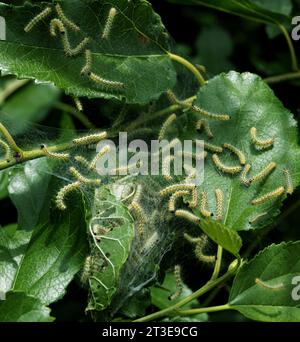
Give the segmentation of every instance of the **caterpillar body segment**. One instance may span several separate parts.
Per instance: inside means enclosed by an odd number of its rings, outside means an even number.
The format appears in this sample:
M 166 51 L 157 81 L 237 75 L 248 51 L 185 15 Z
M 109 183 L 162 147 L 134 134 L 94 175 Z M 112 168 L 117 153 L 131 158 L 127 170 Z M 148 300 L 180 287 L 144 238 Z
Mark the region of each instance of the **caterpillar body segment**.
M 160 191 L 160 196 L 162 197 L 169 194 L 182 190 L 185 190 L 190 191 L 194 189 L 195 188 L 195 184 L 182 184 L 178 183 L 180 184 L 175 184 L 168 186 Z
M 221 221 L 223 218 L 223 207 L 224 195 L 222 190 L 221 189 L 217 189 L 215 190 L 216 206 L 216 219 L 217 221 Z
M 68 38 L 67 34 L 65 34 L 62 38 L 63 45 L 64 47 L 64 51 L 67 56 L 72 57 L 76 56 L 82 53 L 86 47 L 90 42 L 90 38 L 89 37 L 85 37 L 76 47 L 72 48 L 71 47 Z
M 51 158 L 59 160 L 66 161 L 70 159 L 70 155 L 67 153 L 57 153 L 49 151 L 49 150 L 46 145 L 42 145 L 41 148 L 45 155 Z
M 207 192 L 203 192 L 205 191 L 201 192 L 201 199 L 200 212 L 204 217 L 209 218 L 207 217 L 212 217 L 213 215 L 213 213 L 207 209 Z
M 85 51 L 85 64 L 81 70 L 81 75 L 89 75 L 91 73 L 92 63 L 92 57 L 91 50 L 87 49 Z
M 204 143 L 204 149 L 214 153 L 221 153 L 223 152 L 223 148 L 220 146 L 215 145 L 205 142 Z
M 68 27 L 72 30 L 76 32 L 80 32 L 80 27 L 73 22 L 69 19 L 67 18 L 62 9 L 60 5 L 58 4 L 56 4 L 55 8 L 58 16 L 60 20 L 64 23 L 64 25 Z
M 171 212 L 175 212 L 176 200 L 181 197 L 188 196 L 190 193 L 190 191 L 186 190 L 180 190 L 175 192 L 171 195 L 171 196 L 168 203 L 168 210 Z
M 101 180 L 99 179 L 91 179 L 87 178 L 82 175 L 81 174 L 75 167 L 71 167 L 70 166 L 69 171 L 75 179 L 78 179 L 76 180 L 82 184 L 92 185 L 99 186 L 101 184 Z
M 216 258 L 214 255 L 206 255 L 204 252 L 205 246 L 206 248 L 208 241 L 208 237 L 205 235 L 200 236 L 202 237 L 196 237 L 198 238 L 193 237 L 186 233 L 184 233 L 184 238 L 189 242 L 193 244 L 195 244 L 195 249 L 194 251 L 195 255 L 199 261 L 210 264 L 215 262 Z
M 102 140 L 107 138 L 107 132 L 102 132 L 100 133 L 88 135 L 80 138 L 73 139 L 73 144 L 77 146 L 91 144 L 97 143 Z
M 165 180 L 168 181 L 172 181 L 173 179 L 173 178 L 170 173 L 170 170 L 169 170 L 171 162 L 174 161 L 175 157 L 172 155 L 171 155 L 167 157 L 162 161 L 162 174 Z
M 271 147 L 274 143 L 274 139 L 269 138 L 271 139 L 262 140 L 257 138 L 257 129 L 254 127 L 253 126 L 250 130 L 250 132 L 251 140 L 253 144 L 257 150 L 263 150 Z
M 177 117 L 175 113 L 174 113 L 170 115 L 163 124 L 161 128 L 158 136 L 158 140 L 160 141 L 164 139 L 165 135 L 166 132 L 169 126 L 175 121 Z
M 183 283 L 181 277 L 181 269 L 180 265 L 176 265 L 174 268 L 174 274 L 176 285 L 176 290 L 173 294 L 169 296 L 169 300 L 171 300 L 172 301 L 177 299 L 182 293 L 183 287 Z
M 56 196 L 56 200 L 55 200 L 57 208 L 63 211 L 63 209 L 64 211 L 67 207 L 64 201 L 67 194 L 80 188 L 81 184 L 79 181 L 76 181 L 76 182 L 69 184 L 60 189 Z
M 193 223 L 198 225 L 200 222 L 200 221 L 199 217 L 188 211 L 183 209 L 177 209 L 175 212 L 175 216 L 178 217 L 183 218 Z
M 192 197 L 191 201 L 189 203 L 189 207 L 192 208 L 196 208 L 198 204 L 198 193 L 197 188 L 193 188 L 191 193 Z
M 74 96 L 73 100 L 77 110 L 81 112 L 83 111 L 83 106 L 79 98 L 75 97 Z
M 138 221 L 138 226 L 137 224 L 139 236 L 144 234 L 145 219 L 145 215 L 144 212 L 142 208 L 138 202 L 132 201 L 129 207 L 129 210 L 133 212 L 136 217 Z
M 116 81 L 112 81 L 104 78 L 92 72 L 90 72 L 89 75 L 90 80 L 106 89 L 113 90 L 121 90 L 125 87 L 124 83 Z
M 78 155 L 74 157 L 74 160 L 79 163 L 83 166 L 87 168 L 91 167 L 90 166 L 90 162 L 85 158 L 82 156 Z
M 256 175 L 251 177 L 251 183 L 255 183 L 256 182 L 264 179 L 276 168 L 277 164 L 274 162 L 270 162 L 266 167 L 257 174 Z
M 294 188 L 292 178 L 288 169 L 286 167 L 283 171 L 285 177 L 286 185 L 286 190 L 287 194 L 292 194 L 294 192 Z
M 50 35 L 54 37 L 56 37 L 56 30 L 58 29 L 60 34 L 63 35 L 67 34 L 66 33 L 66 30 L 64 25 L 62 21 L 56 18 L 54 19 L 52 19 L 50 23 Z
M 92 170 L 96 170 L 96 166 L 98 161 L 106 154 L 110 151 L 110 145 L 107 145 L 103 147 L 97 154 L 91 162 L 89 166 L 90 169 Z
M 251 165 L 250 164 L 246 164 L 244 167 L 244 168 L 241 174 L 240 180 L 241 184 L 242 184 L 248 187 L 248 185 L 249 187 L 252 181 L 251 178 L 247 178 L 247 176 L 251 168 Z
M 240 150 L 234 146 L 228 143 L 224 143 L 223 146 L 230 151 L 235 154 L 238 158 L 241 165 L 245 165 L 246 163 L 246 158 L 244 153 Z
M 258 205 L 263 204 L 269 201 L 277 198 L 284 194 L 285 190 L 286 189 L 282 186 L 262 196 L 251 201 L 251 204 L 254 205 Z
M 45 9 L 38 14 L 25 26 L 24 31 L 27 33 L 31 31 L 36 25 L 44 19 L 48 17 L 51 14 L 52 10 L 50 7 L 46 7 Z
M 241 172 L 242 168 L 240 165 L 234 166 L 228 166 L 222 163 L 219 158 L 217 154 L 213 154 L 212 157 L 213 162 L 215 165 L 221 172 L 226 173 L 233 175 Z
M 194 105 L 191 107 L 192 111 L 196 112 L 208 118 L 209 119 L 219 121 L 227 121 L 231 119 L 231 118 L 229 115 L 225 114 L 214 114 L 203 109 L 195 105 Z
M 213 134 L 209 125 L 209 122 L 206 120 L 198 120 L 196 124 L 196 129 L 199 131 L 203 129 L 206 134 L 209 138 L 213 138 Z
M 80 279 L 82 284 L 87 284 L 88 280 L 91 275 L 92 267 L 92 256 L 87 256 L 85 260 L 83 268 Z

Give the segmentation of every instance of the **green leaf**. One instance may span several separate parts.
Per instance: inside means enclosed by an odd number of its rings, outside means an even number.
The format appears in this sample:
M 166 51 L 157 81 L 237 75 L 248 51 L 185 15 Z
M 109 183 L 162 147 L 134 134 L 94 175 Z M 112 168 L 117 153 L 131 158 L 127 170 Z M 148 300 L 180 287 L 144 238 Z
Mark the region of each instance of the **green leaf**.
M 0 322 L 51 322 L 55 319 L 50 316 L 50 309 L 44 306 L 38 299 L 28 295 L 22 292 L 9 292 L 6 296 L 6 300 L 0 302 Z
M 236 276 L 231 290 L 229 303 L 230 307 L 237 310 L 247 317 L 258 321 L 281 322 L 299 322 L 300 316 L 299 300 L 293 299 L 292 292 L 295 287 L 291 282 L 294 277 L 299 276 L 300 268 L 299 253 L 300 255 L 300 241 L 290 243 L 282 243 L 279 245 L 271 245 L 262 251 L 250 261 L 242 265 Z M 255 280 L 259 279 L 259 283 Z
M 7 26 L 7 41 L 0 41 L 0 69 L 7 74 L 13 74 L 20 78 L 32 78 L 40 82 L 52 83 L 67 93 L 80 97 L 99 98 L 97 97 L 124 99 L 129 103 L 146 103 L 150 100 L 158 98 L 166 89 L 172 88 L 175 83 L 175 70 L 167 52 L 169 48 L 169 38 L 159 16 L 152 9 L 151 5 L 146 1 L 109 0 L 105 2 L 98 0 L 91 1 L 87 0 L 77 1 L 73 0 L 61 2 L 65 14 L 80 26 L 81 31 L 76 33 L 69 32 L 71 47 L 75 46 L 86 37 L 91 37 L 89 47 L 92 52 L 92 71 L 109 80 L 124 83 L 124 88 L 119 92 L 108 87 L 104 88 L 80 75 L 80 71 L 85 64 L 85 58 L 83 54 L 70 58 L 65 55 L 63 49 L 60 37 L 51 37 L 49 33 L 49 25 L 51 18 L 55 17 L 54 5 L 47 3 L 53 8 L 52 15 L 37 26 L 29 33 L 24 32 L 25 25 L 46 6 L 39 4 L 31 5 L 27 3 L 23 6 L 11 6 L 0 3 L 0 15 L 6 18 Z M 107 40 L 101 38 L 102 33 L 109 10 L 113 5 L 118 11 L 113 25 L 111 34 Z
M 287 195 L 267 201 L 260 205 L 252 205 L 251 201 L 281 186 L 285 186 L 286 182 L 283 172 L 284 168 L 288 168 L 295 188 L 300 183 L 300 175 L 298 171 L 300 162 L 300 150 L 298 144 L 298 138 L 297 125 L 291 114 L 275 96 L 273 92 L 265 82 L 258 76 L 248 73 L 240 74 L 236 72 L 231 72 L 227 74 L 222 74 L 208 81 L 199 91 L 195 104 L 209 112 L 216 113 L 225 113 L 230 115 L 231 119 L 227 121 L 210 121 L 210 127 L 215 137 L 207 141 L 207 137 L 204 132 L 197 133 L 194 122 L 204 117 L 194 112 L 187 113 L 187 125 L 189 125 L 189 139 L 203 139 L 208 142 L 220 146 L 229 143 L 241 150 L 246 155 L 246 160 L 252 167 L 247 177 L 252 177 L 262 170 L 271 162 L 275 162 L 278 167 L 264 180 L 252 183 L 248 188 L 240 183 L 240 174 L 232 175 L 219 171 L 211 160 L 211 152 L 205 160 L 204 181 L 199 190 L 208 192 L 208 208 L 213 211 L 216 207 L 214 190 L 218 188 L 222 190 L 224 195 L 223 214 L 223 223 L 226 227 L 237 231 L 263 227 L 272 221 L 273 216 L 278 215 L 281 202 Z M 249 131 L 251 127 L 256 127 L 258 137 L 262 139 L 274 138 L 274 146 L 268 150 L 257 151 L 252 144 Z M 220 156 L 220 160 L 226 165 L 239 165 L 238 157 L 224 149 Z
M 9 180 L 8 182 L 9 176 L 9 172 L 6 170 L 2 170 L 0 173 L 0 201 L 8 196 L 8 186 Z
M 231 229 L 227 228 L 226 226 L 219 222 L 211 220 L 201 220 L 200 225 L 201 229 L 216 243 L 234 255 L 238 255 L 240 249 L 242 245 L 242 241 L 240 237 L 236 232 Z
M 90 297 L 87 310 L 95 310 L 100 311 L 105 309 L 110 303 L 119 286 L 119 282 L 120 272 L 128 257 L 135 232 L 134 222 L 127 207 L 106 187 L 100 187 L 95 193 L 91 222 L 89 223 L 90 229 L 90 245 L 91 249 L 90 264 L 88 268 L 90 271 L 87 275 L 90 293 Z M 92 233 L 96 226 L 105 227 L 108 231 L 96 235 Z

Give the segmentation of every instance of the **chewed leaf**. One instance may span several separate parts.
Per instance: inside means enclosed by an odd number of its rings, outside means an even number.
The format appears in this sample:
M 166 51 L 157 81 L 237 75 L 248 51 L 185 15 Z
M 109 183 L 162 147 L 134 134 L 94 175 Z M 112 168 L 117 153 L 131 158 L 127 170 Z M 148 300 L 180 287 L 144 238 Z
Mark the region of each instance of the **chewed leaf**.
M 51 3 L 17 6 L 0 4 L 0 15 L 6 18 L 7 32 L 6 41 L 0 41 L 0 68 L 4 73 L 13 74 L 20 78 L 31 78 L 43 83 L 53 83 L 67 93 L 78 97 L 126 99 L 127 103 L 146 103 L 159 97 L 162 93 L 175 84 L 175 70 L 167 53 L 169 49 L 169 38 L 159 16 L 153 11 L 151 5 L 145 1 L 110 0 L 105 2 L 98 0 L 91 1 L 83 0 L 81 1 L 61 1 L 61 7 L 66 19 L 57 13 L 56 7 Z M 52 9 L 43 20 L 35 21 L 35 25 L 26 33 L 24 29 L 31 20 L 46 8 Z M 114 19 L 103 38 L 103 31 L 108 29 L 106 25 L 111 8 L 115 8 Z M 85 52 L 86 48 L 91 51 L 88 62 L 91 70 L 90 76 L 82 71 L 87 62 Z M 74 26 L 70 28 L 69 20 Z

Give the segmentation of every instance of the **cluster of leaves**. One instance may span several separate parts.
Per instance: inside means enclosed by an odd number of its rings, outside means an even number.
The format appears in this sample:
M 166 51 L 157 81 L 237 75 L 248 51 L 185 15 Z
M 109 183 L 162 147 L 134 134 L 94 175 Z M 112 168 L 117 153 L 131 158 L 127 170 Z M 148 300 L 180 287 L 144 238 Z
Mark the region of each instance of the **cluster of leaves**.
M 208 207 L 214 207 L 213 193 L 216 188 L 223 189 L 226 214 L 222 223 L 202 218 L 198 228 L 169 216 L 165 202 L 145 200 L 146 229 L 148 234 L 144 241 L 134 237 L 137 223 L 125 204 L 109 189 L 118 183 L 111 179 L 92 194 L 92 206 L 80 195 L 70 196 L 68 209 L 62 213 L 55 207 L 53 199 L 62 182 L 55 174 L 57 167 L 55 161 L 44 158 L 28 161 L 0 173 L 0 199 L 18 210 L 18 222 L 10 217 L 0 230 L 0 321 L 51 321 L 64 318 L 69 296 L 79 311 L 77 319 L 86 320 L 85 309 L 94 320 L 163 319 L 167 321 L 206 321 L 212 318 L 198 302 L 197 297 L 234 277 L 229 296 L 222 294 L 228 304 L 219 306 L 219 310 L 236 310 L 249 319 L 264 321 L 300 321 L 298 301 L 293 298 L 293 279 L 300 271 L 300 242 L 292 235 L 293 242 L 280 242 L 291 237 L 287 234 L 269 247 L 263 240 L 260 253 L 246 261 L 253 254 L 251 240 L 261 234 L 262 228 L 273 227 L 284 198 L 258 206 L 251 206 L 251 200 L 284 184 L 283 169 L 288 167 L 295 187 L 300 183 L 300 154 L 296 121 L 261 77 L 250 73 L 226 72 L 235 67 L 231 57 L 235 50 L 232 36 L 221 26 L 216 24 L 219 19 L 209 11 L 200 20 L 204 28 L 195 41 L 196 55 L 189 55 L 190 61 L 206 65 L 208 76 L 214 76 L 198 89 L 188 72 L 192 72 L 201 83 L 201 76 L 191 64 L 171 51 L 171 40 L 159 16 L 147 0 L 66 0 L 60 2 L 67 16 L 80 26 L 79 40 L 89 36 L 92 55 L 92 69 L 106 79 L 122 81 L 126 87 L 119 92 L 92 83 L 80 74 L 85 61 L 84 53 L 72 58 L 65 56 L 60 39 L 49 35 L 49 17 L 29 33 L 24 32 L 25 25 L 46 6 L 53 8 L 52 19 L 55 15 L 54 4 L 38 2 L 15 6 L 14 2 L 0 4 L 0 15 L 6 19 L 7 41 L 0 41 L 0 68 L 3 76 L 0 80 L 0 123 L 9 115 L 14 123 L 9 128 L 18 141 L 31 145 L 43 143 L 33 138 L 32 125 L 22 120 L 57 125 L 58 120 L 53 117 L 62 111 L 59 134 L 66 138 L 75 136 L 77 127 L 108 126 L 112 137 L 122 130 L 143 138 L 139 131 L 150 127 L 154 137 L 168 114 L 177 111 L 176 137 L 183 139 L 207 139 L 206 134 L 197 132 L 195 123 L 201 117 L 180 104 L 169 104 L 164 93 L 170 88 L 182 97 L 192 96 L 193 103 L 209 112 L 230 114 L 231 120 L 227 122 L 212 121 L 213 144 L 230 143 L 242 149 L 256 173 L 272 160 L 278 167 L 267 180 L 248 187 L 241 186 L 239 178 L 221 174 L 208 157 L 205 163 L 205 181 L 197 190 L 199 195 L 203 190 L 209 194 Z M 171 0 L 186 5 L 202 5 L 252 20 L 265 24 L 269 39 L 282 39 L 278 32 L 284 34 L 289 47 L 283 61 L 291 59 L 292 68 L 297 72 L 297 60 L 288 33 L 293 5 L 291 1 L 271 1 L 255 0 L 231 1 Z M 207 269 L 200 267 L 188 244 L 179 245 L 183 233 L 191 230 L 198 236 L 205 233 L 219 250 L 227 251 L 222 266 L 218 259 L 212 280 Z M 191 266 L 184 267 L 183 278 L 192 288 L 201 286 L 192 269 L 199 268 L 199 277 L 209 282 L 194 293 L 184 284 L 180 297 L 170 303 L 169 296 L 176 291 L 176 280 L 168 270 L 178 263 L 185 265 L 189 261 Z M 249 129 L 254 126 L 275 138 L 274 147 L 262 153 L 255 150 L 250 142 Z M 118 15 L 108 41 L 100 38 L 110 7 L 117 7 Z M 84 98 L 85 107 L 98 112 L 100 104 L 102 112 L 87 116 L 65 103 L 70 99 L 66 95 Z M 90 222 L 96 219 L 98 223 L 118 225 L 98 241 L 91 233 Z M 145 255 L 137 251 L 155 232 L 161 235 L 151 253 Z M 82 271 L 87 255 L 93 262 L 86 284 L 81 284 L 77 275 Z M 266 74 L 288 71 L 280 59 Z M 252 59 L 259 72 L 264 63 L 253 54 Z M 258 223 L 252 224 L 251 219 L 263 212 L 268 212 Z M 72 286 L 83 293 L 78 300 L 72 297 Z M 160 180 L 154 182 L 157 192 L 167 184 Z M 183 45 L 177 49 L 188 56 L 191 48 Z M 155 308 L 165 313 L 144 317 Z M 150 177 L 144 180 L 146 188 L 154 186 Z M 159 221 L 149 218 L 155 210 L 159 215 Z M 115 113 L 124 112 L 124 102 L 127 115 L 116 117 Z M 206 301 L 208 305 L 216 299 L 208 295 Z M 76 44 L 78 37 L 71 35 L 72 46 Z M 225 155 L 224 162 L 230 161 L 230 155 Z M 235 260 L 225 272 L 234 255 Z M 32 84 L 31 79 L 44 85 Z M 193 213 L 201 216 L 197 208 Z M 134 290 L 126 297 L 129 288 Z M 50 140 L 51 145 L 58 143 Z

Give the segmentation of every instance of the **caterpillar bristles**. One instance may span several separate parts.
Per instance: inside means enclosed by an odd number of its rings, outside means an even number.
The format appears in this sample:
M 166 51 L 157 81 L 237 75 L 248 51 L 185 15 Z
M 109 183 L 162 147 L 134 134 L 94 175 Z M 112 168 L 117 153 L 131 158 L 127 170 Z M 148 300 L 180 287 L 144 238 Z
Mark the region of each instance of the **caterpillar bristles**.
M 178 183 L 180 184 L 175 184 L 168 186 L 160 191 L 160 196 L 162 197 L 168 194 L 176 192 L 176 191 L 185 190 L 189 191 L 194 189 L 195 188 L 195 184 L 182 184 Z
M 205 247 L 207 246 L 208 238 L 206 235 L 202 235 L 201 237 L 194 238 L 196 237 L 191 237 L 189 234 L 185 233 L 184 234 L 184 238 L 189 242 L 196 245 L 194 251 L 195 255 L 199 261 L 210 264 L 215 262 L 216 258 L 214 255 L 206 255 L 204 252 Z
M 52 11 L 53 10 L 49 7 L 46 7 L 45 9 L 38 14 L 25 26 L 24 31 L 27 33 L 31 31 L 36 24 L 37 24 L 44 19 L 49 16 Z
M 92 57 L 91 50 L 87 49 L 85 51 L 85 64 L 83 68 L 81 70 L 81 75 L 89 75 L 91 73 L 92 63 Z
M 284 170 L 283 168 L 284 177 L 285 175 L 286 185 L 286 190 L 287 194 L 292 194 L 294 192 L 294 188 L 292 178 L 288 169 L 286 167 Z
M 189 207 L 192 208 L 196 208 L 198 204 L 198 193 L 197 188 L 193 188 L 195 189 L 192 189 L 192 198 L 190 202 L 189 203 Z
M 142 208 L 138 202 L 133 202 L 135 201 L 131 202 L 130 206 L 128 207 L 130 211 L 133 211 L 138 221 L 138 231 L 139 235 L 143 235 L 144 234 L 144 230 L 145 218 L 144 220 L 145 215 Z
M 264 213 L 259 213 L 254 216 L 254 217 L 249 220 L 250 225 L 251 224 L 255 224 L 262 218 L 267 215 L 268 215 L 268 212 L 262 212 Z
M 246 158 L 243 152 L 234 146 L 228 143 L 224 143 L 223 146 L 223 147 L 227 149 L 233 153 L 237 156 L 239 160 L 241 165 L 245 165 L 246 163 Z
M 251 201 L 251 204 L 254 205 L 258 205 L 263 204 L 268 201 L 276 198 L 281 196 L 285 192 L 285 188 L 282 186 L 258 198 Z
M 160 141 L 164 139 L 165 135 L 166 132 L 169 126 L 175 121 L 177 117 L 175 113 L 174 113 L 170 115 L 163 124 L 161 128 L 158 136 L 158 140 Z
M 175 265 L 174 270 L 174 275 L 176 286 L 176 290 L 173 294 L 169 296 L 169 300 L 173 301 L 174 300 L 178 299 L 182 293 L 183 289 L 183 285 L 181 277 L 181 269 L 180 265 Z
M 207 192 L 203 192 L 205 191 L 201 192 L 201 199 L 200 212 L 203 216 L 209 218 L 207 217 L 212 217 L 213 215 L 214 214 L 210 211 L 206 209 L 207 203 Z
M 256 175 L 251 177 L 251 183 L 255 183 L 256 182 L 264 179 L 265 178 L 276 168 L 277 164 L 275 162 L 271 162 L 262 170 L 257 174 Z
M 112 7 L 109 11 L 104 28 L 102 35 L 102 39 L 108 39 L 109 36 L 114 22 L 115 16 L 117 15 L 117 11 L 116 8 Z
M 252 182 L 251 178 L 247 178 L 247 174 L 248 174 L 251 168 L 251 165 L 250 164 L 246 164 L 244 167 L 244 168 L 241 174 L 240 180 L 241 184 L 242 184 L 248 187 L 251 183 Z
M 50 23 L 50 32 L 51 36 L 56 37 L 56 29 L 58 28 L 59 31 L 61 35 L 65 35 L 66 34 L 66 30 L 62 21 L 56 18 L 54 19 L 52 19 Z
M 72 175 L 75 178 L 82 184 L 92 185 L 99 186 L 101 184 L 101 180 L 99 179 L 91 179 L 87 178 L 80 174 L 80 173 L 75 167 L 71 167 L 70 166 L 69 171 Z
M 87 168 L 91 167 L 90 166 L 90 162 L 85 158 L 82 156 L 78 155 L 74 157 L 75 161 L 79 163 L 83 166 Z
M 113 169 L 112 168 L 111 174 L 115 175 L 120 174 L 125 174 L 130 172 L 130 170 L 139 167 L 137 168 L 141 168 L 143 164 L 141 160 L 136 163 L 131 164 L 127 166 L 117 168 Z
M 57 208 L 63 211 L 64 210 L 67 208 L 65 203 L 64 200 L 67 194 L 80 188 L 81 183 L 78 181 L 75 182 L 70 184 L 69 184 L 60 189 L 56 196 L 56 204 Z
M 102 132 L 100 133 L 88 135 L 80 138 L 73 139 L 73 144 L 77 146 L 90 144 L 97 143 L 102 140 L 106 138 L 107 138 L 107 132 Z
M 200 221 L 199 217 L 188 211 L 183 209 L 177 209 L 175 212 L 175 216 L 181 218 L 183 218 L 193 223 L 198 225 L 200 222 Z
M 170 89 L 169 88 L 166 92 L 166 94 L 171 104 L 179 104 L 180 102 L 177 98 L 173 91 Z
M 170 176 L 170 171 L 169 169 L 171 165 L 171 161 L 174 161 L 175 157 L 171 155 L 172 156 L 169 156 L 162 161 L 162 174 L 165 180 L 168 181 L 172 181 L 173 179 L 171 175 Z
M 222 221 L 223 217 L 223 199 L 224 201 L 223 191 L 221 189 L 217 189 L 215 190 L 216 206 L 216 220 L 218 221 Z
M 41 148 L 45 155 L 51 158 L 57 159 L 59 160 L 66 161 L 70 159 L 70 155 L 67 153 L 60 153 L 50 152 L 46 145 L 43 144 L 42 146 L 41 144 Z
M 250 130 L 250 132 L 251 140 L 257 150 L 261 150 L 266 149 L 272 146 L 274 142 L 274 140 L 270 138 L 271 139 L 262 140 L 258 139 L 257 136 L 257 129 L 254 127 L 253 126 Z
M 196 128 L 199 132 L 203 127 L 204 131 L 209 138 L 213 138 L 213 134 L 210 128 L 209 123 L 207 120 L 198 120 L 196 124 Z
M 80 30 L 79 26 L 74 23 L 69 19 L 66 17 L 60 5 L 58 4 L 56 4 L 55 8 L 58 15 L 58 16 L 62 22 L 72 30 L 76 32 L 79 32 Z
M 211 144 L 204 141 L 204 149 L 209 151 L 212 152 L 217 153 L 221 153 L 223 152 L 223 148 L 222 147 Z
M 75 97 L 73 97 L 73 100 L 77 110 L 81 112 L 83 111 L 83 107 L 81 102 L 79 98 Z
M 227 121 L 231 119 L 231 118 L 229 115 L 225 114 L 214 114 L 207 111 L 197 106 L 193 105 L 191 108 L 193 111 L 198 113 L 212 120 L 221 121 Z
M 284 288 L 284 284 L 282 283 L 281 283 L 274 285 L 270 285 L 258 278 L 256 278 L 255 281 L 255 283 L 261 287 L 265 288 L 265 289 L 274 291 L 278 290 L 282 290 Z
M 92 170 L 96 170 L 96 166 L 98 161 L 107 153 L 110 151 L 110 145 L 107 145 L 103 147 L 97 154 L 91 162 L 89 166 L 90 169 Z
M 8 144 L 2 140 L 0 138 L 0 145 L 4 151 L 4 158 L 5 160 L 9 160 L 11 156 L 11 150 Z
M 82 284 L 86 284 L 87 283 L 90 276 L 91 276 L 92 262 L 92 256 L 87 256 L 85 260 L 83 268 L 80 279 Z
M 64 51 L 66 55 L 66 56 L 73 57 L 78 55 L 82 53 L 82 52 L 89 43 L 90 42 L 90 38 L 89 37 L 85 37 L 76 47 L 72 48 L 71 47 L 68 38 L 67 34 L 65 34 L 62 38 L 63 43 L 64 47 Z
M 218 169 L 224 173 L 232 174 L 230 175 L 236 174 L 241 172 L 242 168 L 240 165 L 236 166 L 228 166 L 223 164 L 220 160 L 217 154 L 213 154 L 212 157 L 212 159 L 215 165 Z
M 179 190 L 181 191 L 177 191 L 171 195 L 171 196 L 168 203 L 168 210 L 171 212 L 175 212 L 175 210 L 176 200 L 181 197 L 188 196 L 190 193 L 190 191 L 184 190 Z
M 89 75 L 90 80 L 100 85 L 105 88 L 107 88 L 111 90 L 120 90 L 124 88 L 124 83 L 116 81 L 107 80 L 92 72 Z

